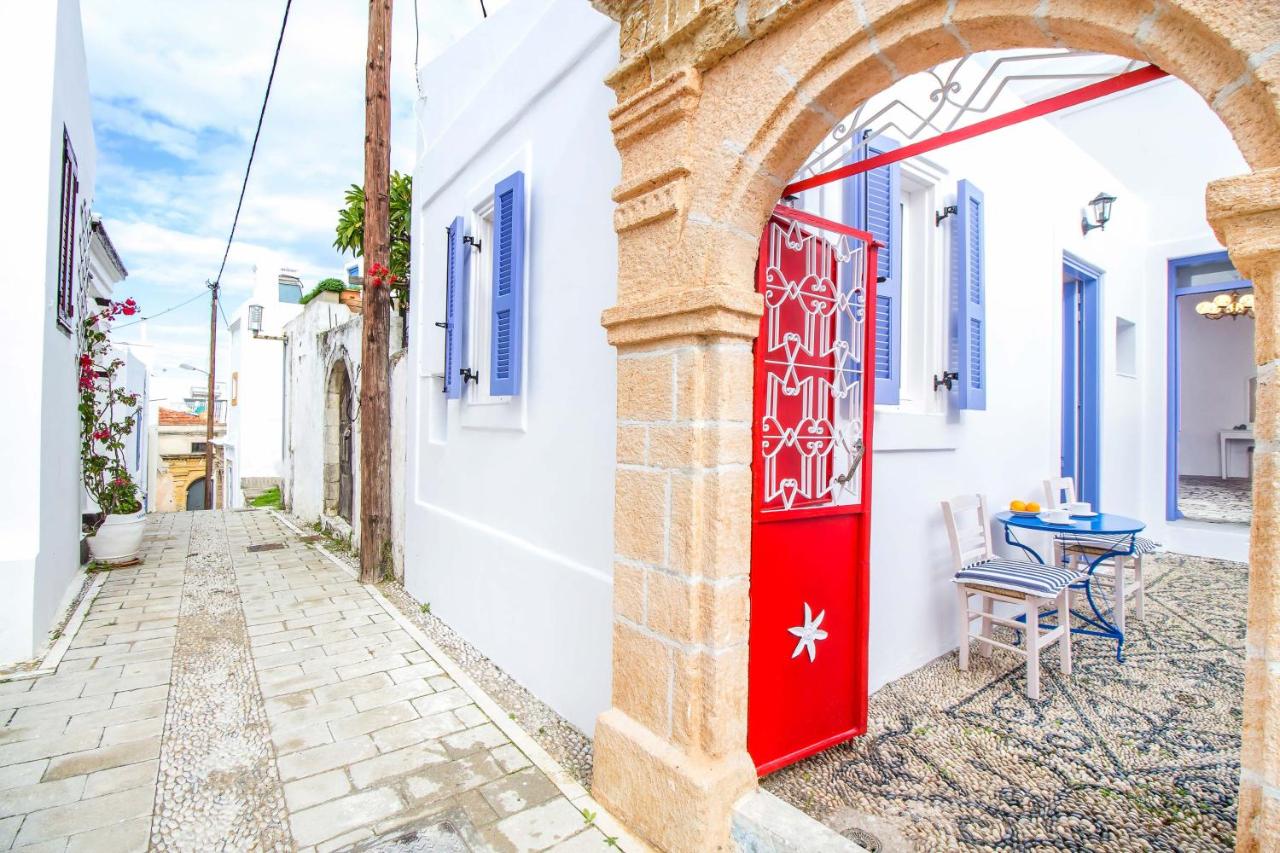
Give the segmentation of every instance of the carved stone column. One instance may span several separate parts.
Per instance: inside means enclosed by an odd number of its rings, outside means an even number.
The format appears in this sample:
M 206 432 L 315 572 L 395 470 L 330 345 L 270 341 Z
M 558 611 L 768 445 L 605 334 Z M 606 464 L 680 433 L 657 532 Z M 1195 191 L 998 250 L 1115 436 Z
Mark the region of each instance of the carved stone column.
M 1280 167 L 1211 183 L 1207 195 L 1208 217 L 1237 269 L 1255 285 L 1255 348 L 1258 370 L 1249 584 L 1237 851 L 1280 850 Z
M 618 380 L 612 708 L 598 719 L 595 737 L 594 795 L 639 834 L 665 850 L 729 850 L 730 809 L 736 799 L 755 785 L 755 768 L 746 751 L 746 714 L 752 356 L 750 341 L 757 333 L 762 304 L 755 293 L 705 280 L 684 244 L 692 173 L 689 139 L 702 88 L 698 71 L 683 67 L 624 99 L 612 113 L 612 127 L 623 158 L 623 180 L 614 193 L 620 259 L 618 304 L 602 318 L 618 354 Z

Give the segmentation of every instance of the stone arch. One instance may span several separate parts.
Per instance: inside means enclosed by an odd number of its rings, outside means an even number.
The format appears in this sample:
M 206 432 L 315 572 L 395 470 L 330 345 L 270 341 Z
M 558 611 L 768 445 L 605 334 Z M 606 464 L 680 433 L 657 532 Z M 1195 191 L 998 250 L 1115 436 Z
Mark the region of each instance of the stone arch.
M 328 372 L 325 386 L 324 425 L 323 515 L 338 516 L 351 523 L 353 495 L 354 428 L 352 420 L 355 392 L 345 351 L 340 351 L 334 359 Z
M 193 476 L 183 489 L 184 499 L 184 508 L 188 511 L 203 509 L 208 509 L 204 475 L 201 473 Z
M 835 123 L 859 103 L 903 77 L 968 53 L 1022 47 L 1074 47 L 1150 61 L 1192 86 L 1222 119 L 1254 172 L 1210 185 L 1207 198 L 1210 222 L 1258 293 L 1256 354 L 1259 365 L 1280 366 L 1280 313 L 1274 305 L 1280 271 L 1280 14 L 1250 0 L 706 0 L 593 0 L 620 23 L 621 62 L 608 79 L 620 99 L 610 118 L 623 167 L 614 220 L 619 239 L 618 302 L 602 319 L 618 352 L 618 444 L 613 707 L 600 717 L 596 732 L 595 794 L 649 840 L 666 849 L 717 849 L 727 844 L 731 803 L 756 783 L 745 745 L 747 586 L 749 576 L 751 352 L 761 310 L 753 274 L 760 231 L 788 178 Z M 1257 457 L 1238 849 L 1280 846 L 1280 755 L 1274 755 L 1280 721 L 1280 683 L 1280 380 L 1259 391 L 1259 453 Z M 636 457 L 636 430 L 667 435 L 662 457 Z

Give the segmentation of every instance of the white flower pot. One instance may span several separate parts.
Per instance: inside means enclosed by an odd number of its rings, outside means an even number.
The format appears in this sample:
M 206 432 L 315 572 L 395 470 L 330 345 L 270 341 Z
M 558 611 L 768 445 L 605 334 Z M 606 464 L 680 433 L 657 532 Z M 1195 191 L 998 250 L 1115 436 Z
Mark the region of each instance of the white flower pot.
M 91 555 L 95 560 L 107 563 L 121 563 L 130 561 L 138 556 L 145 528 L 145 513 L 140 511 L 132 514 L 122 515 L 109 514 L 95 534 L 87 537 Z

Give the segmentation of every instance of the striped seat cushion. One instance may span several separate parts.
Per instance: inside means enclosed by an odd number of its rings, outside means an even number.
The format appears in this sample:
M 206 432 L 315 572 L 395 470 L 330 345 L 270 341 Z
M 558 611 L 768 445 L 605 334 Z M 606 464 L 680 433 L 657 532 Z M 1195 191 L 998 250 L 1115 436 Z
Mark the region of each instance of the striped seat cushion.
M 1130 537 L 1126 534 L 1118 535 L 1096 534 L 1058 534 L 1057 539 L 1066 546 L 1079 545 L 1127 552 L 1130 546 Z M 1159 543 L 1146 537 L 1136 536 L 1133 542 L 1133 554 L 1142 555 L 1153 553 L 1160 547 Z
M 1081 580 L 1084 576 L 1077 571 L 1055 566 L 1048 566 L 1030 562 L 997 558 L 967 566 L 955 575 L 954 581 L 958 583 L 978 584 L 1021 592 L 1026 594 L 1051 598 L 1056 596 L 1071 583 Z

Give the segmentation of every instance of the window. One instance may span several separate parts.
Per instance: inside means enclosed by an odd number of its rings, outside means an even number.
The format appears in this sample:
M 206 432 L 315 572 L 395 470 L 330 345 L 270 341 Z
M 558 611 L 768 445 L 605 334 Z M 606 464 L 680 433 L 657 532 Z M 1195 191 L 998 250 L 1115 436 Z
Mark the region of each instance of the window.
M 482 250 L 473 254 L 470 269 L 467 342 L 466 362 L 478 376 L 476 380 L 467 383 L 466 400 L 470 405 L 484 405 L 506 402 L 509 398 L 491 396 L 490 390 L 492 339 L 492 266 L 487 253 L 494 251 L 493 233 L 494 199 L 490 197 L 474 210 L 471 234 L 479 243 Z
M 192 442 L 191 447 L 191 453 L 195 454 L 198 453 L 205 453 L 208 447 L 207 442 Z
M 898 410 L 903 412 L 934 413 L 944 411 L 946 395 L 933 389 L 933 375 L 941 373 L 946 362 L 947 281 L 944 270 L 945 229 L 935 225 L 934 212 L 942 206 L 934 176 L 904 164 L 901 183 L 901 308 L 897 341 L 901 357 L 901 377 Z
M 300 304 L 302 296 L 302 289 L 301 285 L 297 283 L 280 281 L 278 284 L 278 301 L 282 304 Z
M 76 296 L 76 224 L 78 201 L 78 175 L 76 159 L 68 132 L 64 126 L 60 208 L 59 268 L 57 299 L 57 322 L 64 330 L 71 332 Z

